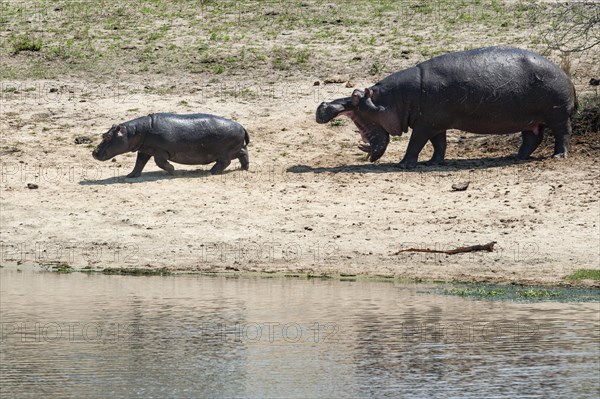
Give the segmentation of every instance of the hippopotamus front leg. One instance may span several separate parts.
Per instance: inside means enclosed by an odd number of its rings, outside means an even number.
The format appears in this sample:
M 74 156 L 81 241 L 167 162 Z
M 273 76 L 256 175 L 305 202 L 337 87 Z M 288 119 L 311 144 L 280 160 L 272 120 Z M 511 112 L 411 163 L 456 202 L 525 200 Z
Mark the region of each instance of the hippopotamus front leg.
M 434 151 L 431 159 L 424 164 L 429 166 L 442 164 L 445 158 L 445 154 L 447 145 L 446 135 L 446 131 L 442 131 L 444 132 L 439 133 L 431 138 L 430 137 L 430 141 L 433 147 Z
M 154 155 L 154 159 L 157 166 L 166 171 L 171 175 L 174 175 L 174 169 L 173 165 L 170 164 L 167 159 L 168 159 L 167 153 L 164 151 L 157 151 Z
M 138 151 L 137 156 L 136 162 L 133 170 L 125 177 L 132 178 L 139 177 L 141 174 L 141 172 L 150 158 L 152 156 Z
M 428 140 L 432 139 L 436 135 L 420 130 L 413 130 L 412 134 L 411 134 L 408 146 L 404 157 L 399 164 L 399 167 L 403 169 L 412 169 L 417 166 L 418 156 L 421 151 Z M 437 140 L 433 140 L 436 141 L 436 145 L 438 144 Z

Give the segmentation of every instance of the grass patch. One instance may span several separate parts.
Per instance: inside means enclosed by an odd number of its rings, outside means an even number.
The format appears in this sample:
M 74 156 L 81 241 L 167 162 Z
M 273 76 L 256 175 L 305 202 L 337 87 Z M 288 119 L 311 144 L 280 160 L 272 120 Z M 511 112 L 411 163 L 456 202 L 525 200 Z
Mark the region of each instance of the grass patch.
M 371 75 L 376 75 L 382 72 L 385 66 L 377 61 L 370 66 L 369 73 Z
M 182 0 L 170 2 L 161 0 L 143 0 L 135 5 L 116 0 L 105 0 L 100 5 L 92 2 L 57 0 L 22 0 L 17 2 L 3 2 L 0 23 L 10 35 L 0 46 L 0 56 L 22 52 L 40 52 L 40 57 L 15 58 L 7 57 L 7 65 L 0 70 L 0 79 L 54 78 L 74 75 L 82 77 L 112 78 L 117 64 L 121 78 L 142 73 L 175 75 L 182 73 L 202 74 L 205 79 L 220 74 L 259 76 L 305 76 L 306 71 L 323 71 L 327 73 L 344 73 L 360 71 L 361 75 L 378 75 L 410 66 L 428 56 L 449 51 L 503 43 L 543 50 L 533 44 L 548 27 L 552 27 L 558 5 L 538 4 L 492 0 L 427 2 L 419 1 L 402 2 L 357 0 L 344 5 L 343 11 L 314 0 L 298 2 L 260 2 L 245 0 L 223 2 Z M 396 57 L 391 55 L 407 48 L 414 49 L 411 57 Z M 213 57 L 211 65 L 203 65 L 202 57 L 207 54 Z M 405 31 L 404 21 L 411 21 L 410 33 Z M 556 35 L 562 35 L 561 25 L 557 25 Z M 591 57 L 589 64 L 597 64 L 597 57 Z M 507 26 L 503 21 L 510 21 L 510 30 Z
M 344 126 L 346 125 L 346 121 L 340 118 L 335 118 L 330 122 L 330 126 L 335 127 Z
M 307 63 L 309 59 L 310 54 L 308 50 L 302 49 L 298 49 L 289 46 L 284 48 L 279 47 L 272 49 L 272 67 L 277 70 L 283 70 L 281 71 L 289 70 L 293 67 L 298 67 Z
M 212 73 L 215 74 L 222 74 L 225 70 L 224 66 L 219 64 L 218 64 L 212 67 Z
M 572 118 L 572 128 L 574 134 L 585 134 L 600 131 L 600 95 L 596 94 L 591 96 L 585 96 L 578 99 L 578 108 L 575 114 Z
M 566 277 L 567 280 L 569 280 L 573 281 L 586 279 L 591 280 L 600 281 L 600 269 L 578 269 L 572 274 Z
M 26 35 L 18 35 L 10 37 L 8 40 L 12 48 L 12 53 L 17 54 L 24 51 L 37 52 L 42 49 L 42 40 L 25 34 Z

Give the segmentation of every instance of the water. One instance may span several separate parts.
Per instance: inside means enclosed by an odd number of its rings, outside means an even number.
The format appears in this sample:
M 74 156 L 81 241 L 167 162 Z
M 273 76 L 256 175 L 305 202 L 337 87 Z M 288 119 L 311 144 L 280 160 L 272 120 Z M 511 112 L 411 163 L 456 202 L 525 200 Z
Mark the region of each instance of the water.
M 389 282 L 242 278 L 191 276 L 142 277 L 52 273 L 6 267 L 0 270 L 1 345 L 0 350 L 1 398 L 92 398 L 103 397 L 156 398 L 226 397 L 279 398 L 600 398 L 599 342 L 600 312 L 599 303 L 524 303 L 480 301 L 433 294 L 427 285 L 401 285 Z

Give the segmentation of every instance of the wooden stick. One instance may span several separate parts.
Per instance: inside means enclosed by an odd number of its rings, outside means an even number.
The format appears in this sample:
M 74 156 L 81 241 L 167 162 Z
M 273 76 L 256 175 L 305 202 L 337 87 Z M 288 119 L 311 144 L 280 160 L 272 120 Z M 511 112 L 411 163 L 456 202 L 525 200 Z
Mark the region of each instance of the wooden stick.
M 461 253 L 465 253 L 479 251 L 485 251 L 492 252 L 496 241 L 494 241 L 484 245 L 476 245 L 461 247 L 449 250 L 437 250 L 418 248 L 411 248 L 400 250 L 392 255 L 397 255 L 404 252 L 414 252 L 437 253 L 442 253 L 451 255 Z

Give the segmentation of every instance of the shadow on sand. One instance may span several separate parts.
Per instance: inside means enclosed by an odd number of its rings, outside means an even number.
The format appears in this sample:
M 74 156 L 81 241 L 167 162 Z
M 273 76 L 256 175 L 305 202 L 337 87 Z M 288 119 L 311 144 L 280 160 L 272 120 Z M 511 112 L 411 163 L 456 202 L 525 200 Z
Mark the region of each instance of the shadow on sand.
M 306 165 L 295 165 L 288 168 L 286 172 L 293 173 L 395 173 L 410 173 L 451 172 L 478 169 L 482 169 L 499 168 L 512 165 L 520 165 L 542 160 L 544 158 L 532 158 L 526 161 L 518 160 L 515 156 L 495 157 L 497 158 L 488 157 L 472 159 L 467 159 L 447 160 L 441 165 L 427 166 L 423 163 L 419 163 L 417 167 L 413 169 L 403 169 L 399 167 L 397 163 L 382 163 L 374 164 L 370 163 L 328 167 L 314 167 Z
M 207 178 L 212 176 L 209 170 L 176 170 L 174 175 L 170 175 L 164 171 L 142 172 L 140 176 L 135 178 L 128 178 L 124 175 L 120 176 L 115 176 L 103 179 L 93 180 L 82 180 L 78 183 L 81 185 L 87 185 L 91 186 L 96 185 L 125 184 L 132 184 L 152 182 L 156 181 L 183 178 Z M 240 171 L 239 169 L 233 169 L 229 170 L 225 170 L 221 175 L 226 175 L 230 173 L 234 173 Z

